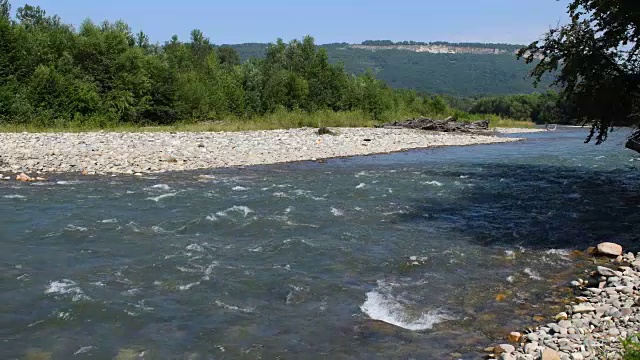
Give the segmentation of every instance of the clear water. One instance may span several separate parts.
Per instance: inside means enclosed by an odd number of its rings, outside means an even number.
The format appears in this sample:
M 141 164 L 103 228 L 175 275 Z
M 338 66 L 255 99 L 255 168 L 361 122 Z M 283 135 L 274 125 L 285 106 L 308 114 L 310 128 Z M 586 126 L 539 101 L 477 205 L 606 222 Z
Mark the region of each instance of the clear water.
M 0 358 L 105 359 L 300 359 L 477 358 L 482 347 L 559 309 L 565 282 L 580 272 L 585 259 L 570 252 L 607 239 L 633 247 L 640 225 L 639 155 L 623 148 L 624 134 L 617 133 L 603 146 L 583 145 L 584 131 L 566 130 L 532 135 L 528 141 L 510 144 L 438 149 L 331 161 L 162 175 L 148 178 L 59 176 L 44 184 L 0 183 Z

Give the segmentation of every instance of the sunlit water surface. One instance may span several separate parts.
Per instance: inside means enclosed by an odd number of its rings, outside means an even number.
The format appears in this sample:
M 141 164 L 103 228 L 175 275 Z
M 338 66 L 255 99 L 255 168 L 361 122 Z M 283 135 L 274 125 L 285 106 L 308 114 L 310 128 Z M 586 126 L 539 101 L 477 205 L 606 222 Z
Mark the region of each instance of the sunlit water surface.
M 624 133 L 617 133 L 604 146 L 583 145 L 584 130 L 562 130 L 529 136 L 529 141 L 508 144 L 438 149 L 332 161 L 160 175 L 146 178 L 124 177 L 96 178 L 60 175 L 43 184 L 0 183 L 0 359 L 41 356 L 56 359 L 330 359 L 420 359 L 477 358 L 482 348 L 512 331 L 530 325 L 562 307 L 564 284 L 582 271 L 587 260 L 571 252 L 607 239 L 631 246 L 637 237 L 640 211 L 638 155 L 623 148 Z

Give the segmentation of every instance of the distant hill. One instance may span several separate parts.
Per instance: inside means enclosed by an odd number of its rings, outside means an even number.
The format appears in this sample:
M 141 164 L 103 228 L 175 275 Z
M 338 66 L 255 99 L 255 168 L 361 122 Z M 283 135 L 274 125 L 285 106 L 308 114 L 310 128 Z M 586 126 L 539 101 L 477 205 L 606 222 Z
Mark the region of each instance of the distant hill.
M 531 66 L 516 58 L 515 54 L 522 45 L 501 44 L 461 43 L 457 44 L 442 42 L 423 43 L 417 42 L 393 42 L 386 40 L 376 40 L 355 44 L 342 43 L 322 45 L 327 51 L 331 62 L 335 63 L 342 62 L 348 72 L 358 74 L 372 68 L 378 78 L 397 88 L 408 88 L 425 92 L 446 94 L 456 96 L 470 96 L 516 94 L 537 92 L 547 90 L 552 80 L 548 78 L 536 89 L 528 75 Z M 243 60 L 253 57 L 262 57 L 268 44 L 258 43 L 232 45 L 238 52 Z

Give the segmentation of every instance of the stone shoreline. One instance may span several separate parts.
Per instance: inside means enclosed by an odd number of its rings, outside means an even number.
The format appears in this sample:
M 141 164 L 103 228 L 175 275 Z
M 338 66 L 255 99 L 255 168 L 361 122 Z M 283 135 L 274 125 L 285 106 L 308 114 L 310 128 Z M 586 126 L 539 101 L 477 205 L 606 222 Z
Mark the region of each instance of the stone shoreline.
M 4 173 L 5 178 L 10 174 L 28 173 L 33 177 L 48 173 L 74 172 L 88 175 L 101 174 L 138 174 L 279 163 L 396 152 L 414 149 L 447 146 L 458 146 L 510 142 L 522 139 L 473 134 L 436 133 L 416 130 L 364 128 L 334 128 L 336 135 L 318 135 L 316 129 L 302 128 L 300 129 L 216 133 L 180 132 L 176 133 L 162 132 L 121 133 L 115 132 L 55 133 L 0 133 L 0 173 Z
M 529 329 L 526 333 L 512 332 L 508 338 L 509 343 L 487 348 L 488 357 L 506 360 L 572 360 L 595 359 L 622 359 L 623 346 L 621 341 L 640 333 L 640 254 L 622 253 L 622 247 L 612 243 L 603 243 L 587 251 L 592 255 L 612 258 L 608 263 L 594 258 L 594 262 L 603 263 L 585 278 L 570 282 L 576 296 L 572 304 L 567 306 L 566 311 L 558 314 L 549 324 L 533 329 Z

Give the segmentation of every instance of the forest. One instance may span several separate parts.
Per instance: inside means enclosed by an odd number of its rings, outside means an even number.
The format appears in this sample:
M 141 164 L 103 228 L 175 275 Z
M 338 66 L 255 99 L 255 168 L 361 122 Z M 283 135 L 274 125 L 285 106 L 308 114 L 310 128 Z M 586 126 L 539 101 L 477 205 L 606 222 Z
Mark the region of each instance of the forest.
M 455 114 L 462 118 L 470 118 L 468 111 L 527 120 L 546 121 L 537 107 L 551 98 L 544 95 L 526 95 L 498 100 L 487 98 L 464 108 L 451 108 L 457 101 L 446 101 L 447 97 L 404 89 L 395 89 L 376 77 L 374 69 L 355 73 L 347 71 L 342 63 L 330 61 L 327 48 L 317 46 L 311 36 L 286 43 L 280 39 L 264 48 L 262 56 L 242 60 L 235 48 L 213 45 L 201 30 L 192 30 L 189 41 L 182 41 L 176 36 L 162 44 L 153 44 L 144 32 L 135 33 L 122 21 L 95 23 L 87 19 L 77 29 L 65 23 L 57 16 L 48 15 L 42 8 L 27 5 L 16 10 L 14 15 L 8 0 L 0 0 L 0 124 L 28 124 L 41 127 L 86 125 L 103 127 L 115 124 L 164 125 L 183 121 L 255 119 L 277 113 L 315 114 L 346 113 L 372 120 L 381 120 L 421 115 Z M 543 101 L 522 99 L 545 97 Z
M 422 92 L 443 94 L 460 97 L 495 96 L 544 92 L 551 87 L 552 76 L 545 76 L 536 88 L 528 75 L 533 67 L 518 59 L 514 54 L 498 54 L 494 55 L 476 54 L 442 54 L 422 53 L 393 49 L 374 51 L 354 48 L 345 43 L 319 45 L 326 50 L 331 64 L 342 64 L 348 73 L 361 74 L 370 69 L 374 72 L 376 77 L 394 88 L 407 88 Z M 263 57 L 268 44 L 254 43 L 228 45 L 235 49 L 243 60 Z M 518 45 L 490 44 L 453 44 L 442 42 L 434 42 L 433 45 L 450 45 L 481 48 L 485 47 L 503 49 L 512 53 L 521 47 Z M 377 44 L 381 41 L 366 41 L 362 44 Z M 393 45 L 404 45 L 405 42 L 400 42 Z M 383 39 L 382 44 L 386 43 Z

